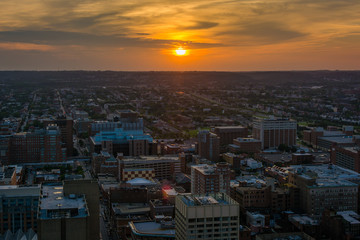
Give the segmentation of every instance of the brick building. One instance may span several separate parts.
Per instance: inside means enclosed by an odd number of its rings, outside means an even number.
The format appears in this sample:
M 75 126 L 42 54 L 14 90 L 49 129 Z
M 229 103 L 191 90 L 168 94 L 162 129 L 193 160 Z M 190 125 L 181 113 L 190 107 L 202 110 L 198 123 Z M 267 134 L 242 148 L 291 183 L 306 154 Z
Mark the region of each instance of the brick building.
M 218 163 L 214 165 L 203 164 L 192 166 L 191 171 L 191 194 L 199 194 L 216 193 L 220 192 L 230 194 L 230 177 L 231 173 L 230 168 L 228 163 Z
M 246 138 L 248 135 L 248 130 L 246 127 L 240 126 L 218 126 L 220 127 L 216 127 L 211 131 L 214 133 L 220 138 L 220 146 L 231 144 L 235 138 Z
M 262 144 L 262 149 L 277 148 L 280 144 L 284 144 L 288 146 L 292 146 L 296 145 L 296 138 L 297 122 L 294 120 L 276 118 L 272 116 L 267 119 L 255 119 L 253 122 L 253 131 L 252 133 L 254 138 L 260 140 Z

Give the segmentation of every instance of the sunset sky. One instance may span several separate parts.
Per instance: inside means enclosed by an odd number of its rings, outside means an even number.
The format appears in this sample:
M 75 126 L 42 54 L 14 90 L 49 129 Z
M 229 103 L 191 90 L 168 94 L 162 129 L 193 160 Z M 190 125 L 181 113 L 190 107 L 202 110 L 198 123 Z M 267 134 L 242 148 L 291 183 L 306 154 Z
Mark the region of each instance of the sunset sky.
M 0 70 L 161 70 L 213 70 L 224 71 L 281 70 L 346 69 L 360 69 L 360 0 L 190 0 L 68 0 L 0 0 Z M 174 56 L 174 50 L 180 46 L 189 51 L 185 56 Z

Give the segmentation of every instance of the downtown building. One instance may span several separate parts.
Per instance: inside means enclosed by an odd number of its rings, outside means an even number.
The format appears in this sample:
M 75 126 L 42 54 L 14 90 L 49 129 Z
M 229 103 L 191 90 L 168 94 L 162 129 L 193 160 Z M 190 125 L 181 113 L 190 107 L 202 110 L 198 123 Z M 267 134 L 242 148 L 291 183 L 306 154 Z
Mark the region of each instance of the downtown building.
M 73 128 L 74 122 L 72 118 L 71 117 L 63 116 L 58 116 L 57 118 L 51 119 L 47 119 L 43 120 L 44 125 L 47 126 L 52 125 L 56 125 L 59 127 L 62 145 L 63 148 L 66 148 L 66 156 L 68 157 L 73 156 L 73 144 L 74 146 L 73 139 L 73 135 L 74 133 Z
M 14 233 L 20 230 L 24 232 L 30 231 L 31 229 L 35 231 L 37 230 L 37 214 L 39 202 L 40 192 L 40 185 L 25 186 L 13 185 L 4 185 L 0 187 L 0 234 L 4 234 L 5 232 L 9 230 Z
M 191 194 L 199 194 L 218 193 L 218 192 L 230 194 L 230 177 L 231 173 L 230 168 L 228 163 L 218 163 L 214 165 L 203 164 L 197 165 L 191 167 Z
M 175 235 L 177 240 L 197 239 L 222 240 L 239 240 L 239 204 L 224 193 L 217 193 L 215 194 L 199 195 L 187 194 L 183 194 L 176 196 L 175 203 L 175 221 L 176 231 Z
M 102 151 L 106 151 L 111 154 L 115 156 L 119 153 L 125 156 L 130 156 L 151 155 L 156 152 L 157 149 L 152 137 L 148 134 L 144 134 L 144 130 L 129 130 L 122 128 L 117 128 L 113 131 L 102 131 L 98 133 L 94 136 L 90 137 L 90 145 L 92 153 L 99 153 Z
M 333 146 L 331 149 L 331 162 L 336 165 L 356 172 L 360 173 L 360 146 L 347 147 L 339 146 Z
M 212 129 L 212 132 L 216 134 L 220 139 L 220 146 L 231 144 L 233 141 L 233 139 L 241 137 L 242 138 L 246 138 L 248 135 L 248 130 L 246 127 L 240 126 L 219 126 Z
M 9 136 L 9 144 L 8 155 L 3 158 L 2 155 L 0 158 L 3 164 L 33 163 L 54 162 L 62 162 L 66 160 L 66 149 L 62 147 L 61 134 L 58 125 L 49 125 L 44 129 L 38 129 L 33 132 L 27 132 L 17 133 Z
M 315 219 L 320 219 L 325 209 L 332 209 L 336 211 L 358 211 L 358 192 L 360 180 L 360 174 L 350 170 L 331 164 L 322 164 L 320 165 L 293 165 L 288 168 L 288 183 L 297 188 L 299 193 L 298 197 L 298 201 L 300 204 L 300 209 Z
M 40 198 L 38 217 L 38 232 L 39 240 L 45 240 L 49 239 L 56 240 L 60 240 L 64 239 L 69 240 L 85 240 L 90 239 L 90 216 L 85 195 L 70 194 L 69 196 L 64 195 L 63 185 L 60 184 L 56 185 L 43 185 L 41 191 L 42 194 Z
M 176 174 L 180 173 L 181 171 L 180 161 L 179 157 L 169 156 L 140 156 L 138 157 L 129 157 L 119 158 L 120 172 L 119 171 L 120 176 L 119 179 L 149 178 L 153 177 L 157 179 L 174 179 Z
M 205 158 L 211 161 L 216 161 L 219 159 L 220 149 L 220 138 L 214 133 L 212 133 L 206 130 L 198 132 L 198 153 L 201 158 Z
M 296 145 L 297 126 L 297 122 L 295 120 L 280 118 L 275 118 L 274 116 L 270 116 L 270 118 L 266 119 L 262 119 L 258 118 L 253 121 L 253 131 L 252 133 L 254 138 L 260 140 L 262 149 L 277 148 L 281 143 L 288 146 L 292 146 Z

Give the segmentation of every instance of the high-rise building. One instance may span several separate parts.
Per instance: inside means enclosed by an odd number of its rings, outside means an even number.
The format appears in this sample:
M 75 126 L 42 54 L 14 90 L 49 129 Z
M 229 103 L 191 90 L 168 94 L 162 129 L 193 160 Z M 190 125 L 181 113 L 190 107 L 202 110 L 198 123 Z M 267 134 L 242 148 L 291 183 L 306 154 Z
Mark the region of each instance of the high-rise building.
M 38 216 L 38 232 L 39 240 L 45 240 L 49 239 L 56 240 L 81 240 L 94 239 L 96 238 L 91 238 L 90 227 L 91 223 L 90 216 L 85 195 L 81 194 L 71 194 L 67 196 L 64 195 L 63 187 L 60 183 L 59 185 L 42 185 L 42 192 L 40 200 Z M 98 235 L 96 239 L 100 239 Z
M 219 127 L 215 127 L 212 131 L 214 133 L 220 138 L 220 146 L 231 144 L 235 138 L 240 138 L 238 137 L 244 138 L 248 137 L 248 130 L 246 127 L 240 126 L 217 126 Z
M 216 165 L 212 165 L 204 164 L 196 165 L 191 167 L 191 194 L 201 194 L 216 193 L 220 192 L 230 194 L 230 176 L 231 172 L 228 163 L 217 163 Z
M 219 159 L 220 149 L 220 139 L 217 135 L 206 130 L 198 132 L 198 154 L 199 154 L 201 158 L 205 158 L 212 161 L 216 161 Z
M 11 135 L 0 135 L 0 162 L 1 164 L 5 164 L 9 163 L 10 153 L 10 151 Z
M 10 137 L 10 141 L 9 162 L 6 164 L 28 163 L 51 162 L 63 162 L 66 158 L 66 149 L 62 148 L 60 131 L 57 125 L 50 124 L 44 129 L 35 130 L 34 132 L 30 132 L 16 133 Z
M 64 196 L 69 197 L 74 194 L 78 196 L 84 195 L 85 197 L 89 214 L 88 222 L 87 227 L 88 225 L 88 235 L 87 240 L 98 240 L 100 233 L 99 227 L 100 225 L 99 221 L 100 207 L 99 197 L 100 198 L 98 182 L 94 180 L 65 180 L 63 190 Z
M 227 195 L 223 193 L 216 193 L 218 194 L 196 195 L 185 194 L 176 196 L 175 211 L 176 240 L 197 239 L 208 239 L 235 240 L 239 239 L 239 206 L 237 202 L 232 199 Z
M 37 228 L 37 213 L 39 201 L 40 193 L 40 185 L 27 186 L 11 185 L 4 185 L 0 187 L 0 233 L 2 234 L 8 230 L 14 233 L 20 230 L 23 232 L 25 232 L 31 229 L 36 230 Z
M 61 133 L 61 138 L 63 145 L 66 149 L 66 156 L 72 156 L 73 154 L 73 119 L 69 117 L 63 116 L 59 116 L 55 119 L 47 119 L 43 121 L 45 126 L 50 125 L 56 124 L 59 128 Z
M 280 144 L 284 144 L 288 146 L 292 146 L 296 145 L 296 138 L 297 122 L 294 120 L 278 118 L 272 116 L 267 119 L 260 119 L 258 118 L 253 121 L 253 138 L 258 139 L 262 142 L 262 149 L 277 148 Z

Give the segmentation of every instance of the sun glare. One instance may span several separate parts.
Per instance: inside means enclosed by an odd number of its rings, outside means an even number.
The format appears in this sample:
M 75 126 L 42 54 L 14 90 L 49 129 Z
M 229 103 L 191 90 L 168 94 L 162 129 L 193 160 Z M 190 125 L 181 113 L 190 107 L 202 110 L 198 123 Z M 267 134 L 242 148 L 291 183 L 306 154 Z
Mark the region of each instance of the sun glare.
M 176 55 L 181 56 L 185 55 L 187 52 L 187 50 L 180 47 L 179 48 L 175 50 Z

